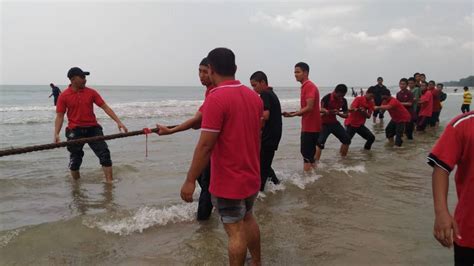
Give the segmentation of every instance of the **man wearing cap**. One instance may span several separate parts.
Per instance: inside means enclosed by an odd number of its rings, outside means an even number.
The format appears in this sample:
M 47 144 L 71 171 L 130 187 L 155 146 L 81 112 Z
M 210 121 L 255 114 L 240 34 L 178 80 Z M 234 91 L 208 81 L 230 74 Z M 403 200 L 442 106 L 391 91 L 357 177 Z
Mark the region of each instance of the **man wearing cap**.
M 68 71 L 67 76 L 70 80 L 70 85 L 59 97 L 56 109 L 57 114 L 55 124 L 54 140 L 57 144 L 60 140 L 59 134 L 64 120 L 64 114 L 67 113 L 68 123 L 65 134 L 68 141 L 69 140 L 99 136 L 103 136 L 102 128 L 98 123 L 94 111 L 93 103 L 104 110 L 104 112 L 116 122 L 120 131 L 128 132 L 128 130 L 109 106 L 105 102 L 99 94 L 93 89 L 86 87 L 86 76 L 91 73 L 85 72 L 77 67 L 73 67 Z M 98 141 L 90 142 L 89 145 L 99 159 L 104 171 L 106 182 L 110 183 L 113 179 L 112 170 L 112 163 L 109 150 L 106 141 Z M 82 159 L 84 155 L 83 148 L 84 144 L 77 144 L 75 145 L 69 145 L 67 148 L 70 153 L 70 161 L 69 166 L 72 177 L 76 180 L 80 178 L 79 169 L 82 163 Z

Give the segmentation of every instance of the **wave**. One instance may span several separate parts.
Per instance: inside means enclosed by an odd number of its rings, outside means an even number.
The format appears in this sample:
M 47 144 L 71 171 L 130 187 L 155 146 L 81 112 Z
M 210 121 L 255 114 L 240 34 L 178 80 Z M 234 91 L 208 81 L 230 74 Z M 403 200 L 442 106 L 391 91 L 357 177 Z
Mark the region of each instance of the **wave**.
M 17 229 L 9 231 L 1 232 L 0 235 L 0 248 L 7 246 L 8 244 L 9 243 L 18 236 L 21 232 L 25 231 L 25 229 L 23 228 L 21 229 Z

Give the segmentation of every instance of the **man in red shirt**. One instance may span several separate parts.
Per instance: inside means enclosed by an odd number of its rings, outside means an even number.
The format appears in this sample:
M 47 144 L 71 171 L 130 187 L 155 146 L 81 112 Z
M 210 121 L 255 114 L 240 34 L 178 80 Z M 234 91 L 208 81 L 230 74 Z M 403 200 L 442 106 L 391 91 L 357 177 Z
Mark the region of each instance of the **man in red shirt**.
M 433 106 L 432 115 L 429 122 L 430 127 L 434 127 L 438 125 L 439 121 L 439 118 L 442 107 L 441 102 L 441 90 L 437 89 L 435 81 L 431 80 L 428 84 L 428 89 L 431 93 L 433 98 Z
M 474 265 L 474 155 L 474 112 L 469 112 L 461 115 L 452 120 L 447 126 L 444 132 L 438 140 L 428 157 L 428 162 L 433 168 L 432 178 L 433 186 L 433 193 L 435 216 L 435 221 L 433 233 L 436 239 L 444 246 L 450 248 L 454 243 L 454 249 L 455 265 Z M 455 177 L 455 181 L 458 200 L 453 217 L 450 212 L 448 207 L 447 198 L 449 182 L 449 175 L 455 167 L 457 166 Z
M 319 100 L 319 91 L 317 86 L 313 82 L 309 80 L 309 65 L 303 62 L 300 62 L 295 65 L 294 74 L 297 81 L 301 83 L 301 91 L 300 102 L 301 108 L 299 111 L 291 112 L 283 112 L 283 117 L 291 117 L 302 116 L 302 125 L 300 141 L 300 151 L 303 157 L 304 163 L 304 171 L 309 171 L 316 167 L 315 162 L 315 155 L 317 142 L 321 128 L 321 122 Z
M 218 210 L 225 229 L 229 237 L 228 248 L 230 265 L 244 265 L 246 254 L 248 248 L 252 256 L 252 264 L 261 265 L 260 250 L 260 235 L 258 225 L 252 213 L 254 203 L 260 188 L 260 137 L 263 114 L 263 103 L 258 94 L 235 79 L 236 66 L 234 53 L 226 48 L 216 48 L 209 53 L 207 57 L 209 61 L 209 77 L 214 86 L 204 103 L 201 128 L 201 135 L 195 150 L 192 162 L 185 181 L 181 189 L 181 199 L 192 203 L 196 180 L 211 159 L 211 176 L 209 190 L 211 194 L 214 207 Z
M 407 123 L 406 124 L 405 133 L 407 137 L 407 139 L 412 140 L 413 138 L 414 127 L 414 123 L 412 123 L 413 120 L 416 115 L 413 109 L 414 96 L 412 92 L 408 89 L 408 79 L 404 78 L 402 78 L 399 82 L 399 87 L 400 89 L 398 93 L 397 91 L 396 97 L 407 110 L 410 113 L 411 117 L 411 121 Z
M 348 118 L 348 108 L 347 101 L 344 97 L 347 92 L 347 86 L 343 84 L 338 84 L 332 93 L 330 93 L 321 99 L 321 112 L 323 113 L 322 120 L 322 129 L 318 139 L 316 154 L 316 160 L 319 161 L 322 151 L 325 147 L 325 143 L 330 134 L 332 134 L 338 138 L 341 143 L 340 153 L 343 157 L 347 155 L 348 149 L 351 142 L 351 139 L 339 121 L 338 121 L 336 116 L 344 118 Z
M 428 84 L 426 81 L 422 81 L 421 84 L 421 93 L 422 93 L 418 102 L 420 106 L 418 116 L 417 127 L 417 131 L 424 131 L 427 125 L 428 125 L 433 112 L 433 98 L 432 94 L 428 89 Z
M 200 175 L 197 180 L 201 188 L 200 196 L 198 201 L 197 220 L 208 220 L 212 212 L 213 206 L 211 200 L 211 194 L 209 193 L 210 175 L 210 165 L 208 165 Z M 157 124 L 158 130 L 159 128 L 158 135 L 168 135 L 187 130 L 192 128 L 197 129 L 201 128 L 202 118 L 202 114 L 203 104 L 201 106 L 193 118 L 189 119 L 181 124 L 175 127 L 171 128 L 165 127 L 167 126 Z M 208 75 L 209 68 L 209 64 L 207 58 L 203 58 L 199 65 L 198 72 L 200 80 L 202 85 L 206 86 L 206 91 L 204 97 L 205 99 L 207 97 L 213 87 Z
M 383 102 L 381 106 L 376 106 L 375 109 L 379 109 L 388 110 L 391 117 L 391 119 L 389 123 L 385 129 L 386 136 L 392 144 L 393 143 L 393 139 L 395 136 L 395 146 L 401 147 L 403 142 L 402 137 L 405 131 L 406 122 L 408 124 L 411 120 L 411 115 L 403 105 L 395 98 L 391 96 L 391 92 L 387 89 L 382 91 L 382 96 Z
M 364 147 L 365 150 L 370 150 L 372 145 L 375 141 L 375 137 L 369 129 L 365 125 L 365 121 L 371 117 L 373 111 L 375 106 L 374 100 L 374 88 L 369 88 L 364 96 L 359 96 L 355 98 L 350 107 L 349 111 L 349 115 L 345 121 L 346 131 L 352 141 L 352 139 L 356 133 L 366 140 Z
M 91 73 L 85 72 L 77 67 L 73 67 L 68 72 L 67 76 L 71 82 L 69 86 L 59 97 L 56 109 L 56 113 L 54 139 L 56 143 L 60 142 L 59 134 L 64 120 L 64 114 L 67 113 L 68 125 L 66 129 L 66 136 L 68 140 L 98 136 L 103 136 L 102 128 L 98 123 L 94 111 L 93 103 L 104 110 L 105 113 L 116 122 L 120 131 L 128 132 L 127 129 L 114 112 L 104 101 L 100 95 L 93 89 L 86 87 L 86 76 Z M 89 145 L 99 159 L 104 171 L 106 182 L 111 183 L 113 179 L 112 164 L 108 147 L 105 141 L 89 142 Z M 84 155 L 83 148 L 84 144 L 68 145 L 67 148 L 70 153 L 70 161 L 69 166 L 72 177 L 76 180 L 80 178 L 80 174 L 79 169 L 82 163 L 82 159 Z

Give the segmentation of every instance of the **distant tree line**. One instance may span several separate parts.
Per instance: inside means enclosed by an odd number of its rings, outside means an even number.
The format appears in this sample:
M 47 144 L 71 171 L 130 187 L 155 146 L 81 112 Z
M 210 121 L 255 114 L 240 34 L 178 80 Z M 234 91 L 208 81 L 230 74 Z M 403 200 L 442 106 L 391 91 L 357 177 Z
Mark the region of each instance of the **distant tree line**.
M 473 77 L 472 75 L 465 78 L 460 79 L 459 81 L 455 81 L 443 82 L 445 86 L 458 87 L 462 87 L 466 86 L 470 87 L 474 87 L 474 75 Z

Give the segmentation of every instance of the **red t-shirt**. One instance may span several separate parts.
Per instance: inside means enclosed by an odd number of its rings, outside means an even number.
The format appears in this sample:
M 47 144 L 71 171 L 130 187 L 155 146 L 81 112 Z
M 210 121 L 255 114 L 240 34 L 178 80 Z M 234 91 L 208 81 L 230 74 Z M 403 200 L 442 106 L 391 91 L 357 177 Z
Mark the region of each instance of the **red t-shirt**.
M 316 85 L 310 80 L 306 80 L 301 87 L 301 95 L 300 100 L 301 108 L 306 107 L 308 99 L 314 99 L 314 105 L 313 110 L 302 115 L 302 132 L 320 132 L 321 126 L 321 121 L 319 99 L 319 91 Z
M 365 124 L 367 117 L 365 113 L 358 111 L 352 111 L 351 113 L 350 111 L 348 118 L 345 119 L 345 124 L 346 126 L 359 127 Z M 374 110 L 375 105 L 373 100 L 369 100 L 364 96 L 357 96 L 353 101 L 351 105 L 351 109 L 357 109 L 362 107 L 366 109 L 370 116 Z
M 206 85 L 205 98 L 209 95 L 210 91 L 215 87 L 211 85 L 208 85 L 207 87 Z M 202 113 L 204 103 L 199 107 L 198 111 Z
M 451 121 L 433 148 L 428 158 L 428 163 L 433 166 L 436 165 L 443 169 L 450 174 L 456 165 L 457 169 L 455 176 L 456 189 L 458 198 L 458 202 L 454 214 L 454 218 L 459 228 L 459 232 L 462 239 L 455 237 L 455 241 L 458 245 L 463 247 L 474 248 L 474 111 L 460 115 Z
M 263 102 L 257 93 L 242 84 L 236 80 L 223 82 L 211 91 L 205 101 L 203 110 L 202 131 L 218 132 L 219 136 L 211 154 L 211 174 L 209 191 L 213 196 L 231 199 L 244 199 L 258 192 L 260 187 L 260 143 L 261 121 L 263 114 Z
M 321 102 L 321 106 L 329 111 L 337 110 L 338 111 L 346 112 L 348 111 L 347 100 L 344 98 L 338 99 L 335 97 L 335 93 L 334 92 L 328 94 L 322 98 Z M 333 124 L 338 123 L 338 121 L 336 115 L 331 113 L 330 114 L 326 114 L 322 116 L 322 124 Z
M 68 128 L 73 129 L 77 127 L 88 127 L 95 126 L 99 125 L 95 116 L 93 104 L 95 104 L 100 107 L 104 105 L 105 103 L 99 93 L 93 89 L 86 87 L 77 91 L 73 90 L 70 86 L 61 93 L 58 99 L 56 110 L 57 113 L 66 113 L 68 120 Z
M 440 95 L 441 97 L 440 92 L 438 89 L 434 88 L 435 89 L 430 89 L 431 94 L 432 92 L 433 100 L 433 112 L 440 112 L 442 108 L 441 104 Z
M 426 90 L 425 93 L 420 96 L 420 100 L 425 101 L 427 102 L 421 104 L 421 107 L 419 112 L 419 116 L 430 117 L 432 116 L 433 110 L 433 98 L 432 93 L 428 90 Z
M 396 123 L 410 122 L 411 120 L 411 115 L 407 110 L 401 103 L 400 101 L 393 97 L 386 101 L 384 101 L 383 105 L 389 105 L 393 107 L 389 109 L 388 110 L 388 111 L 393 121 Z

